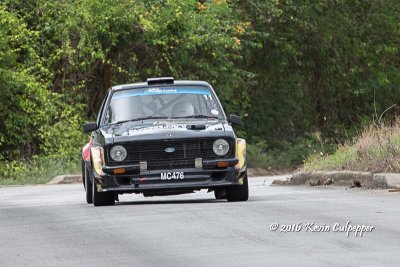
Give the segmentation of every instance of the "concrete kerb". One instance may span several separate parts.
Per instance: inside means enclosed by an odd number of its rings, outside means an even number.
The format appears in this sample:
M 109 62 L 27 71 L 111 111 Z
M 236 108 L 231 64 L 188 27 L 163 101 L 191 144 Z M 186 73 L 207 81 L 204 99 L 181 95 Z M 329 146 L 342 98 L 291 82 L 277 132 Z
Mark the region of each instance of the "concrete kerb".
M 370 172 L 354 171 L 349 171 L 346 170 L 342 171 L 324 171 L 302 172 L 295 173 L 292 177 L 290 184 L 294 185 L 315 184 L 321 185 L 330 178 L 333 185 L 344 186 L 353 186 L 355 183 L 359 183 L 362 187 L 367 188 L 400 188 L 400 173 L 380 173 L 374 174 Z
M 53 178 L 47 183 L 48 185 L 63 184 L 69 184 L 78 183 L 82 182 L 82 176 L 80 175 L 60 175 Z
M 374 182 L 378 185 L 382 185 L 383 188 L 394 188 L 399 189 L 400 187 L 400 174 L 398 173 L 376 173 L 378 174 L 374 174 L 373 178 Z

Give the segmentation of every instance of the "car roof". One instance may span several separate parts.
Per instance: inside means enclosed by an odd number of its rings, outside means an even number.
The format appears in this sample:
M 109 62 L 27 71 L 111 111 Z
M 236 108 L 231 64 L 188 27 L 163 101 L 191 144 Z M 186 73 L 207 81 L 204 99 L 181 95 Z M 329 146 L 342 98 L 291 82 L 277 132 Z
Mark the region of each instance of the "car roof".
M 123 84 L 112 86 L 110 90 L 114 91 L 129 89 L 142 88 L 150 87 L 169 86 L 179 85 L 177 86 L 186 85 L 201 86 L 205 86 L 209 87 L 210 86 L 207 82 L 203 81 L 189 80 L 174 80 L 173 84 L 158 84 L 160 85 L 155 84 L 150 85 L 146 82 Z

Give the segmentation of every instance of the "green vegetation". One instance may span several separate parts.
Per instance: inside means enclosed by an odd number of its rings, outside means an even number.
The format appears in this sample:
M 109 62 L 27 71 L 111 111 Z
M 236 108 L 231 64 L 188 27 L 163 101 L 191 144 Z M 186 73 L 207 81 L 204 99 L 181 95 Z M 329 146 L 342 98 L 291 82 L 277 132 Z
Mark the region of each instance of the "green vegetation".
M 400 58 L 399 54 L 400 34 L 399 14 L 400 2 L 396 0 L 369 1 L 265 0 L 244 1 L 208 0 L 69 0 L 65 1 L 27 0 L 2 0 L 0 8 L 0 182 L 22 179 L 35 170 L 40 170 L 39 163 L 55 157 L 61 164 L 52 164 L 53 173 L 60 173 L 66 165 L 79 171 L 80 149 L 89 138 L 81 133 L 81 123 L 93 119 L 107 90 L 113 84 L 142 81 L 148 77 L 173 76 L 178 79 L 199 79 L 209 81 L 217 91 L 227 112 L 244 116 L 245 124 L 237 130 L 239 135 L 248 139 L 250 166 L 274 169 L 298 167 L 307 156 L 313 153 L 332 153 L 336 145 L 345 143 L 357 134 L 356 130 L 370 124 L 375 116 L 400 100 Z M 399 108 L 392 108 L 379 120 L 390 121 L 399 113 Z M 40 180 L 47 175 L 37 171 Z
M 400 156 L 400 121 L 391 126 L 387 126 L 375 125 L 365 130 L 357 140 L 351 145 L 344 145 L 340 147 L 331 155 L 320 155 L 316 154 L 309 157 L 306 161 L 304 167 L 304 171 L 323 170 L 340 170 L 344 169 L 349 170 L 355 170 L 370 171 L 375 173 L 384 172 L 400 172 L 400 164 L 399 160 Z
M 42 184 L 48 182 L 52 178 L 58 175 L 66 174 L 81 173 L 81 166 L 77 164 L 76 160 L 66 160 L 62 158 L 46 157 L 42 156 L 40 157 L 35 157 L 28 161 L 17 161 L 5 162 L 1 170 L 0 175 L 0 185 L 30 184 Z

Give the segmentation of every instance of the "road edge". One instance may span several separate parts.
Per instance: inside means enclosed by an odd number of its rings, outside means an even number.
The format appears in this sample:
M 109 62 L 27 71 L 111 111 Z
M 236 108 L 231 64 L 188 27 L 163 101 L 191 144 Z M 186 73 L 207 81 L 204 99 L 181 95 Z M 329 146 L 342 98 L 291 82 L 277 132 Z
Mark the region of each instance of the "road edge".
M 80 183 L 82 180 L 82 176 L 80 175 L 58 175 L 60 176 L 56 176 L 53 178 L 47 183 L 45 184 L 50 185 L 63 184 L 67 184 Z
M 372 188 L 389 189 L 393 188 L 398 189 L 400 188 L 400 173 L 375 173 L 360 171 L 352 171 L 344 170 L 342 171 L 322 171 L 302 172 L 298 172 L 293 175 L 290 181 L 290 184 L 295 185 L 302 185 L 306 184 L 315 185 L 323 185 L 328 183 L 339 186 L 358 186 L 366 188 Z

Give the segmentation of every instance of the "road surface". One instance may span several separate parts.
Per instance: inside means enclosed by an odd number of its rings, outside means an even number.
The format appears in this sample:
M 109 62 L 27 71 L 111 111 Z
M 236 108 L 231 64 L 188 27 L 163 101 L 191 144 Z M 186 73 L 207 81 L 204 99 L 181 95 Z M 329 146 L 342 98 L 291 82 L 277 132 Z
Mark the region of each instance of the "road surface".
M 391 193 L 386 190 L 366 190 L 329 187 L 319 187 L 269 186 L 274 177 L 250 178 L 250 200 L 243 203 L 229 203 L 213 199 L 213 195 L 202 191 L 194 194 L 176 196 L 144 198 L 140 195 L 124 195 L 115 207 L 94 207 L 84 203 L 84 192 L 81 184 L 67 185 L 49 185 L 0 188 L 0 266 L 269 266 L 400 266 L 400 193 Z M 372 231 L 364 232 L 361 238 L 353 232 L 334 231 L 335 224 L 344 225 L 349 221 L 354 226 L 373 226 Z M 295 232 L 281 232 L 283 225 L 294 225 L 298 227 L 285 227 Z M 326 230 L 326 225 L 329 231 L 322 232 L 310 231 L 319 227 Z M 275 232 L 269 229 L 272 225 L 280 224 Z

